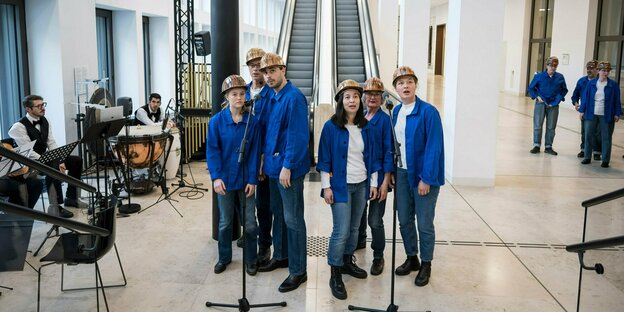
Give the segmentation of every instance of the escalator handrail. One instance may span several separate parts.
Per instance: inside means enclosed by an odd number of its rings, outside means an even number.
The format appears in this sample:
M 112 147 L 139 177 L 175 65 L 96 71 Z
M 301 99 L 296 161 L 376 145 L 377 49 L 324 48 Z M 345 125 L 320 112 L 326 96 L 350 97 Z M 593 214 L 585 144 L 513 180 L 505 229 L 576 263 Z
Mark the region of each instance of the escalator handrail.
M 286 0 L 284 7 L 284 9 L 278 42 L 276 49 L 276 54 L 281 56 L 285 64 L 287 64 L 288 52 L 290 44 L 291 39 L 292 27 L 294 15 L 295 4 L 296 0 Z
M 332 21 L 332 36 L 331 40 L 332 44 L 332 71 L 331 75 L 332 95 L 336 94 L 336 90 L 338 82 L 337 75 L 337 42 L 336 44 L 337 39 L 336 18 L 336 4 L 335 0 L 334 0 L 332 6 L 331 15 L 332 13 L 331 23 Z M 332 106 L 335 107 L 334 101 L 332 101 Z
M 571 252 L 578 252 L 596 249 L 602 248 L 606 248 L 624 245 L 624 235 L 619 235 L 621 236 L 617 236 L 601 239 L 593 240 L 585 242 L 568 245 L 566 247 L 566 251 Z
M 624 196 L 624 188 L 619 189 L 596 197 L 586 200 L 581 203 L 582 207 L 587 208 L 601 204 L 607 202 L 620 198 Z
M 369 9 L 367 0 L 358 0 L 357 3 L 358 13 L 360 24 L 361 37 L 366 75 L 367 79 L 373 77 L 379 77 L 379 73 L 378 68 L 376 52 L 370 19 Z
M 317 0 L 316 16 L 315 27 L 315 41 L 313 65 L 313 71 L 312 98 L 311 96 L 312 103 L 310 103 L 311 109 L 313 109 L 319 105 L 319 88 L 318 86 L 320 78 L 319 76 L 320 44 L 321 28 L 322 4 L 322 0 Z M 311 117 L 312 122 L 314 117 Z M 313 131 L 312 127 L 310 131 Z

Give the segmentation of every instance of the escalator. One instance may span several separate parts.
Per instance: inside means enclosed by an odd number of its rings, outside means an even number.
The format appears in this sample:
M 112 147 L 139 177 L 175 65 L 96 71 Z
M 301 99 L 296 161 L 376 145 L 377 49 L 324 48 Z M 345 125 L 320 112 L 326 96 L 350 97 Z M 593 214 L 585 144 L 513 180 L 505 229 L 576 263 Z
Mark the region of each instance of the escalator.
M 352 79 L 360 83 L 364 83 L 367 78 L 365 68 L 362 35 L 357 0 L 335 0 L 335 40 L 336 57 L 335 62 L 337 83 L 347 79 Z

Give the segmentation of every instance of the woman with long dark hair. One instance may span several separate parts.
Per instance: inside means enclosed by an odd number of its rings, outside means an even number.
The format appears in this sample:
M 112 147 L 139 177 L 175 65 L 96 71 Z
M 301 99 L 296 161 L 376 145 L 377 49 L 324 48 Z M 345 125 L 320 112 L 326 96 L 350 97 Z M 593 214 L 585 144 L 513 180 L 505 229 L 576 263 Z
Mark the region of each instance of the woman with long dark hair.
M 381 162 L 373 159 L 372 152 L 370 128 L 363 112 L 363 106 L 361 101 L 362 89 L 355 80 L 345 80 L 339 84 L 337 94 L 334 98 L 337 102 L 335 114 L 325 124 L 322 131 L 319 145 L 317 169 L 321 174 L 321 195 L 331 207 L 333 220 L 333 227 L 328 250 L 328 263 L 331 267 L 330 287 L 335 298 L 343 300 L 347 298 L 347 292 L 341 277 L 342 272 L 357 278 L 367 278 L 367 272 L 356 265 L 353 254 L 357 245 L 359 225 L 367 199 L 373 199 L 377 197 L 377 172 L 381 167 Z

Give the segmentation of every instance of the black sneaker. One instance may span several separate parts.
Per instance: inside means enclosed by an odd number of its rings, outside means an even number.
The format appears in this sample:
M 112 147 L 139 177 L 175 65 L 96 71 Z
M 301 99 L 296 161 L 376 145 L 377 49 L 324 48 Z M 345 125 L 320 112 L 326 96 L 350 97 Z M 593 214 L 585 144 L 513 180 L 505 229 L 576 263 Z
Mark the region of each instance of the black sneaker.
M 581 164 L 589 164 L 591 163 L 591 159 L 586 159 L 588 158 L 584 159 L 581 161 Z
M 535 146 L 530 150 L 530 153 L 535 154 L 540 152 L 540 148 L 541 147 Z
M 214 272 L 215 274 L 219 274 L 226 270 L 228 264 L 232 261 L 224 262 L 219 261 L 214 267 Z
M 546 148 L 544 152 L 548 154 L 555 155 L 555 156 L 559 154 L 551 148 Z
M 599 161 L 601 160 L 601 155 L 599 154 L 594 154 L 593 157 L 594 160 Z
M 584 151 L 580 151 L 577 155 L 578 158 L 584 158 Z
M 257 262 L 253 262 L 246 265 L 246 271 L 250 276 L 254 276 L 256 275 L 258 271 L 258 267 Z
M 62 207 L 59 207 L 59 216 L 63 218 L 72 218 L 74 216 L 73 212 L 70 211 Z
M 379 275 L 383 272 L 384 264 L 384 259 L 382 258 L 375 258 L 372 263 L 370 271 L 371 275 Z
M 609 162 L 602 162 L 601 165 L 602 168 L 608 168 L 609 166 Z

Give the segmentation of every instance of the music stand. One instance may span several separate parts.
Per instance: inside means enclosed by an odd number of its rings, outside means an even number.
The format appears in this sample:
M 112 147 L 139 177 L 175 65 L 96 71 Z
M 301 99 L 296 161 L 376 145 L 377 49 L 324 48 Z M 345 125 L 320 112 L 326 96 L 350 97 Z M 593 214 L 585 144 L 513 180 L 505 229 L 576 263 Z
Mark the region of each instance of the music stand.
M 38 161 L 44 164 L 50 164 L 51 162 L 64 160 L 70 155 L 73 150 L 81 141 L 76 141 L 71 143 L 70 143 L 52 150 L 50 150 L 41 155 Z

